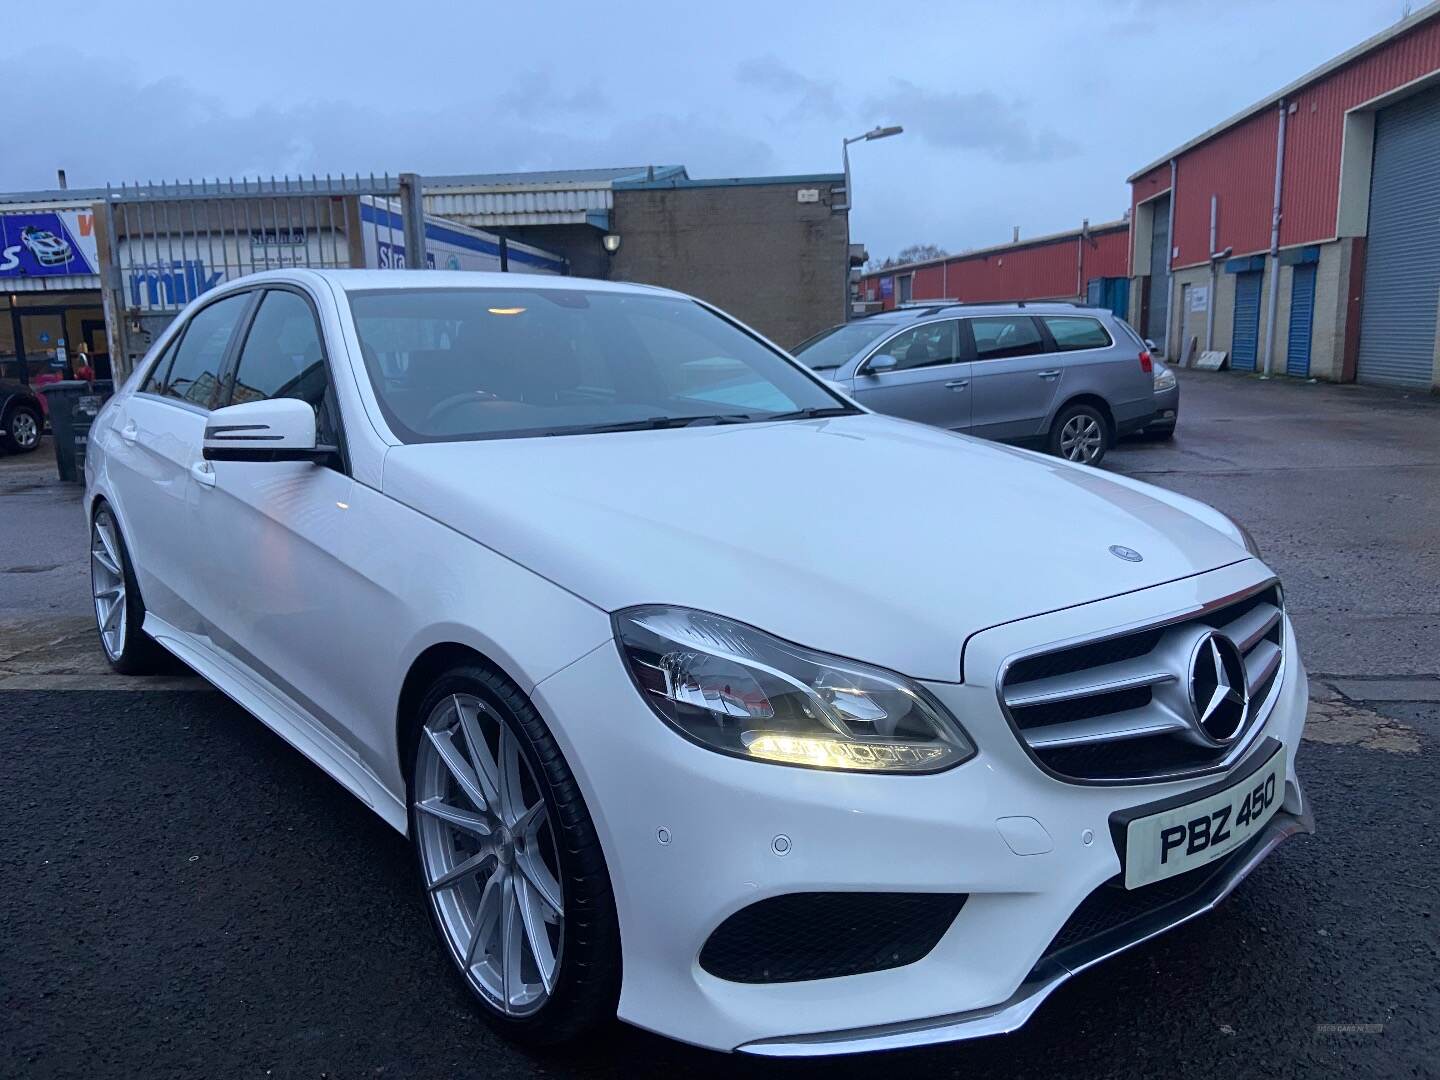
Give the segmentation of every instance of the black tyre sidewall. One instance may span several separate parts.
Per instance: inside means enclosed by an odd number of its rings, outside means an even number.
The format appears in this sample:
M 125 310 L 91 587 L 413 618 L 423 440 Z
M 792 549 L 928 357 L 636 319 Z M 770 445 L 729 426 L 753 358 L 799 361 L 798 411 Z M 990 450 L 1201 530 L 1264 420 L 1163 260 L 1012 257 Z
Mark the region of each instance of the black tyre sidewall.
M 615 1018 L 620 986 L 619 928 L 608 873 L 591 816 L 571 772 L 541 716 L 517 686 L 480 662 L 452 667 L 433 684 L 410 721 L 406 764 L 408 816 L 414 865 L 425 907 L 452 975 L 462 983 L 492 1027 L 510 1040 L 535 1047 L 552 1046 L 581 1039 Z M 443 699 L 454 693 L 470 693 L 482 699 L 511 731 L 542 787 L 552 827 L 556 827 L 565 907 L 565 937 L 556 986 L 545 1006 L 527 1017 L 508 1017 L 496 1010 L 454 961 L 428 890 L 413 794 L 416 762 L 426 718 Z
M 1067 422 L 1075 416 L 1081 414 L 1092 416 L 1100 425 L 1105 434 L 1100 454 L 1093 462 L 1079 462 L 1096 467 L 1103 461 L 1113 440 L 1113 433 L 1105 416 L 1099 409 L 1085 403 L 1077 403 L 1065 407 L 1057 416 L 1052 425 L 1047 441 L 1048 452 L 1057 457 L 1063 457 L 1060 446 L 1062 430 Z

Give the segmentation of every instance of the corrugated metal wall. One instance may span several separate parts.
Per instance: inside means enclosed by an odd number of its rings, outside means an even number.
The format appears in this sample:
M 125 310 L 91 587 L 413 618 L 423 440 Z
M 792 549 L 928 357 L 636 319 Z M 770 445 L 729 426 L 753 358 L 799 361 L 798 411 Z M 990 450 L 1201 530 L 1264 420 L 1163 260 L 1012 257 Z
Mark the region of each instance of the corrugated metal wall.
M 1269 248 L 1273 198 L 1277 110 L 1265 110 L 1223 135 L 1190 151 L 1178 159 L 1176 183 L 1174 245 L 1180 249 L 1172 264 L 1173 268 L 1207 263 L 1209 253 L 1210 195 L 1219 194 L 1217 249 L 1233 246 L 1235 255 L 1255 253 Z
M 1040 242 L 1004 246 L 914 267 L 913 300 L 952 298 L 972 302 L 984 302 L 1026 299 L 1083 297 L 1086 282 L 1094 278 L 1127 276 L 1128 225 L 1092 230 L 1085 244 L 1082 267 L 1079 233 L 1075 233 Z M 880 298 L 879 278 L 906 274 L 905 268 L 892 268 L 866 275 L 861 282 L 861 296 Z M 884 306 L 894 307 L 893 299 Z
M 1288 116 L 1286 164 L 1282 201 L 1284 208 L 1281 229 L 1281 245 L 1286 246 L 1327 239 L 1335 235 L 1344 114 L 1354 107 L 1440 69 L 1440 19 L 1427 23 L 1295 94 L 1296 111 Z

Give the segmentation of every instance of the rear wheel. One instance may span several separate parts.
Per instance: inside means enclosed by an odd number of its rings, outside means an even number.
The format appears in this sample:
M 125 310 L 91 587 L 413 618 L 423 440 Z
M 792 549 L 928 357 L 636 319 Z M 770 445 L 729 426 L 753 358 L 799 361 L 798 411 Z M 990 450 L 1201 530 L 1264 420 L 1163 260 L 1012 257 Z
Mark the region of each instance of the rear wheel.
M 479 663 L 457 666 L 437 681 L 420 705 L 412 743 L 410 831 L 430 915 L 453 963 L 492 1026 L 511 1039 L 535 1045 L 557 1044 L 581 1037 L 614 1018 L 620 985 L 619 935 L 610 882 L 593 824 L 572 774 L 539 714 L 517 688 Z
M 105 502 L 97 506 L 92 520 L 91 541 L 91 568 L 92 594 L 99 636 L 108 661 L 117 672 L 128 675 L 160 674 L 172 672 L 177 666 L 163 648 L 142 631 L 145 610 L 123 538 L 112 510 Z
M 1083 403 L 1077 403 L 1065 407 L 1057 416 L 1050 431 L 1048 446 L 1050 453 L 1068 460 L 1097 466 L 1104 458 L 1109 442 L 1109 425 L 1103 414 L 1096 407 Z
M 35 450 L 39 445 L 43 428 L 43 421 L 40 414 L 26 405 L 14 405 L 6 417 L 3 427 L 0 431 L 0 443 L 4 444 L 5 448 L 13 452 L 24 453 Z

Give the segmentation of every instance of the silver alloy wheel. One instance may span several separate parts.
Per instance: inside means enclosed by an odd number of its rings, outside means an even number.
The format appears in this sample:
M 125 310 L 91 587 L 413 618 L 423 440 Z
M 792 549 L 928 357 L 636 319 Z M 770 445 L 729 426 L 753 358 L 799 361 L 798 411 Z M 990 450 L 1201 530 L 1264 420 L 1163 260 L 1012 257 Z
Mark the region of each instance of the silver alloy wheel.
M 475 695 L 458 693 L 438 703 L 426 720 L 417 754 L 414 791 L 419 849 L 429 898 L 453 956 L 473 986 L 506 1016 L 526 1016 L 541 1008 L 553 992 L 565 939 L 558 844 L 542 791 L 514 733 L 494 711 Z
M 96 514 L 92 524 L 91 553 L 92 592 L 97 622 L 103 646 L 111 660 L 118 660 L 123 652 L 127 627 L 126 585 L 118 535 L 111 511 L 102 507 Z
M 26 451 L 34 449 L 38 444 L 40 436 L 39 424 L 33 414 L 24 409 L 19 409 L 12 420 L 10 434 L 20 449 Z
M 1069 460 L 1084 463 L 1093 463 L 1101 454 L 1104 442 L 1104 431 L 1099 421 L 1089 414 L 1081 413 L 1069 418 L 1061 429 L 1060 436 L 1060 447 L 1062 456 Z

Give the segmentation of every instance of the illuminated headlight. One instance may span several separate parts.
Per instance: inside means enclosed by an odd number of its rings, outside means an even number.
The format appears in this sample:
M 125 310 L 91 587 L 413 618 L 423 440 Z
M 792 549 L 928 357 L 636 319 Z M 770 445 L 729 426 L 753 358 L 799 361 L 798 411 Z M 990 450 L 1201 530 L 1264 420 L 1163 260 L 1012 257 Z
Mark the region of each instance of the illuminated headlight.
M 645 606 L 616 613 L 615 626 L 620 652 L 640 692 L 654 711 L 680 733 L 705 747 L 735 756 L 790 765 L 864 772 L 921 773 L 946 769 L 972 757 L 976 749 L 961 728 L 915 684 L 895 673 L 812 651 L 719 616 L 677 607 Z
M 1153 388 L 1156 393 L 1174 388 L 1177 384 L 1177 377 L 1173 371 L 1158 361 L 1155 361 L 1153 367 Z

